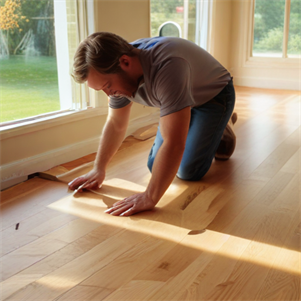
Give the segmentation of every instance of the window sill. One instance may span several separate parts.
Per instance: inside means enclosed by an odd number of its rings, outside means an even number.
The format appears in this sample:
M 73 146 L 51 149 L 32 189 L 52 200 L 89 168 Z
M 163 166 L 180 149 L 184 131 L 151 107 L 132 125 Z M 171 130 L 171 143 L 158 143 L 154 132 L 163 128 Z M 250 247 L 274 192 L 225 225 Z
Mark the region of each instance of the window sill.
M 72 110 L 64 111 L 60 111 L 55 114 L 46 114 L 24 119 L 19 121 L 5 123 L 0 126 L 0 141 L 17 136 L 27 134 L 45 129 L 72 122 L 95 117 L 103 115 L 107 115 L 107 108 L 100 107 L 98 108 L 88 108 L 83 110 L 77 111 L 70 111 Z
M 300 58 L 285 58 L 259 57 L 249 57 L 245 63 L 246 68 L 247 67 L 256 67 L 260 68 L 264 67 L 269 68 L 298 69 L 300 68 L 300 64 L 301 60 Z

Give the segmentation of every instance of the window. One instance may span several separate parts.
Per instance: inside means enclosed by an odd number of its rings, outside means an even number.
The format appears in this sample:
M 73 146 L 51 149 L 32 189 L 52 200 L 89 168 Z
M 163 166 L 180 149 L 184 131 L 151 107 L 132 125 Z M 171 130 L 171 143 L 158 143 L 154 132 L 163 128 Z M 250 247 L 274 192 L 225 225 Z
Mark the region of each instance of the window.
M 180 37 L 187 39 L 191 41 L 195 42 L 196 38 L 196 8 L 198 0 L 164 0 L 166 1 L 158 0 L 151 0 L 151 36 L 154 37 L 159 35 L 159 30 L 162 24 L 169 22 L 169 24 L 176 24 L 181 28 L 180 33 Z M 175 32 L 176 26 L 170 25 L 170 31 L 167 25 L 166 32 L 162 35 L 169 36 L 178 36 Z
M 301 0 L 255 0 L 254 21 L 254 33 L 252 53 L 254 57 L 279 57 L 288 58 L 301 57 Z
M 0 40 L 0 61 L 1 65 L 0 92 L 0 123 L 17 120 L 37 115 L 46 116 L 56 111 L 80 109 L 84 108 L 89 104 L 86 86 L 80 87 L 71 80 L 70 73 L 73 55 L 80 40 L 88 35 L 87 6 L 92 4 L 90 0 L 59 0 L 41 0 L 37 1 L 31 0 L 0 0 L 0 17 L 1 21 Z

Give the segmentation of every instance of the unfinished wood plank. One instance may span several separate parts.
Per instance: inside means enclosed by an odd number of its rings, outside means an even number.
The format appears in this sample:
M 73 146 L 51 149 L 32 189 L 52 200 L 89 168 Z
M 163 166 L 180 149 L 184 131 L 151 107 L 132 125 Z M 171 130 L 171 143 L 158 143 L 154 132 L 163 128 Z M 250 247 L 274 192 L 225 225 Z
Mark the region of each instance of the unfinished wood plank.
M 158 128 L 158 123 L 154 123 L 154 124 L 149 125 L 141 128 L 137 130 L 132 134 L 130 135 L 139 140 L 146 140 L 150 138 L 155 136 L 157 132 Z
M 68 172 L 68 169 L 62 166 L 57 166 L 53 168 L 44 172 L 39 172 L 38 175 L 39 177 L 47 180 L 58 181 L 57 176 L 64 173 Z

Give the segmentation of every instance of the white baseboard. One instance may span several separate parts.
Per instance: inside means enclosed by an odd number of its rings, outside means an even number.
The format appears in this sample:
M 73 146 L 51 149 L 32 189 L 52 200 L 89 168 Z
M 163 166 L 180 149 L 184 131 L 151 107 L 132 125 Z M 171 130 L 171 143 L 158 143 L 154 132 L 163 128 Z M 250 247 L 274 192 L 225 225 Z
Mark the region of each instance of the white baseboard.
M 301 83 L 299 78 L 294 79 L 296 80 L 282 79 L 278 79 L 254 77 L 239 77 L 235 76 L 234 79 L 234 85 L 258 88 L 273 89 L 293 90 L 300 91 L 301 89 Z
M 1 190 L 24 181 L 28 175 L 39 172 L 45 171 L 56 166 L 79 158 L 97 151 L 99 140 L 99 136 L 79 142 L 78 143 L 54 149 L 50 151 L 3 165 L 0 167 L 1 181 Z M 135 119 L 130 122 L 126 135 L 126 137 L 138 129 L 158 121 L 159 117 L 159 111 L 146 116 Z

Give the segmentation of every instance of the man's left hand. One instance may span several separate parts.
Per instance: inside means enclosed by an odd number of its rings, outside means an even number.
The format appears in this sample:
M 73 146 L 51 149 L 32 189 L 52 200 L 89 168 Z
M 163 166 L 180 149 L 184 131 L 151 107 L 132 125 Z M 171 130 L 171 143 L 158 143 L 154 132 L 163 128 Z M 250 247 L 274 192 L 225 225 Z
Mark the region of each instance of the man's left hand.
M 142 211 L 150 210 L 154 208 L 156 204 L 147 194 L 148 193 L 144 192 L 142 193 L 136 194 L 115 203 L 112 207 L 105 211 L 107 213 L 116 216 L 129 216 Z

